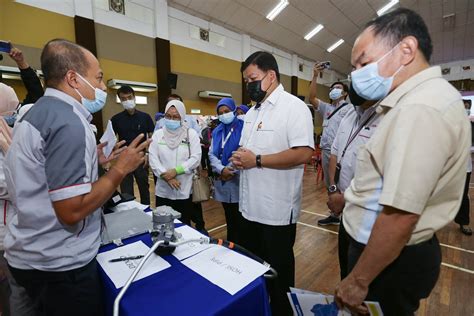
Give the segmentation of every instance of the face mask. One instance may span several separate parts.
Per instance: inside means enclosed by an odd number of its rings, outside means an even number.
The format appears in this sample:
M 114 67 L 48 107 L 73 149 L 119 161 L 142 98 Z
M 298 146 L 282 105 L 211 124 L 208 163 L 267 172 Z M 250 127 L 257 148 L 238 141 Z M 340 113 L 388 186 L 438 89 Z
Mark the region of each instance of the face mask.
M 5 120 L 8 126 L 13 127 L 16 121 L 17 114 L 15 112 L 14 114 L 2 117 L 5 119 Z
M 177 129 L 181 126 L 181 122 L 179 121 L 172 120 L 168 119 L 165 118 L 165 127 L 169 130 L 173 131 Z
M 351 74 L 352 82 L 354 89 L 358 95 L 368 100 L 378 100 L 382 99 L 388 95 L 393 82 L 394 78 L 403 67 L 403 65 L 390 77 L 385 78 L 379 74 L 379 70 L 378 63 L 391 53 L 398 45 L 398 44 L 378 60 L 352 72 Z
M 224 114 L 218 116 L 219 120 L 224 124 L 229 124 L 233 121 L 235 116 L 233 112 L 228 112 Z
M 135 105 L 135 100 L 124 100 L 126 101 L 122 101 L 121 103 L 125 110 L 130 110 L 135 108 L 136 104 Z
M 95 113 L 101 110 L 104 106 L 106 101 L 107 95 L 107 93 L 102 90 L 98 88 L 94 88 L 88 81 L 79 74 L 77 72 L 77 75 L 93 89 L 95 90 L 95 98 L 94 100 L 90 100 L 83 97 L 77 89 L 74 90 L 79 94 L 81 98 L 81 102 L 86 108 L 90 113 Z
M 356 91 L 354 89 L 352 82 L 351 83 L 349 88 L 348 95 L 350 100 L 353 105 L 358 106 L 362 105 L 363 103 L 367 101 L 366 99 L 358 95 Z
M 339 88 L 335 88 L 330 91 L 329 96 L 331 100 L 335 100 L 339 99 L 342 95 L 343 90 Z
M 265 97 L 267 93 L 268 92 L 261 89 L 261 85 L 262 81 L 268 75 L 265 75 L 262 79 L 262 80 L 256 80 L 248 83 L 247 86 L 247 92 L 251 100 L 257 103 L 260 103 Z
M 243 115 L 238 115 L 237 118 L 241 120 L 245 120 L 245 114 L 241 114 Z

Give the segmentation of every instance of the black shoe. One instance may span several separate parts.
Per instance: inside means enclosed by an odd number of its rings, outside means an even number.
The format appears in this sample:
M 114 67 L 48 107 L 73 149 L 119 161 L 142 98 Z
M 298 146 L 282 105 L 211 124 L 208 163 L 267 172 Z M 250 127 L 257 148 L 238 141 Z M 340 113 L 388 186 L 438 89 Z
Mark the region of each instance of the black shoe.
M 326 218 L 318 221 L 318 225 L 322 226 L 331 225 L 339 225 L 340 223 L 340 219 L 334 216 L 331 215 Z
M 470 236 L 472 235 L 472 231 L 470 227 L 462 225 L 460 225 L 460 229 L 463 234 Z

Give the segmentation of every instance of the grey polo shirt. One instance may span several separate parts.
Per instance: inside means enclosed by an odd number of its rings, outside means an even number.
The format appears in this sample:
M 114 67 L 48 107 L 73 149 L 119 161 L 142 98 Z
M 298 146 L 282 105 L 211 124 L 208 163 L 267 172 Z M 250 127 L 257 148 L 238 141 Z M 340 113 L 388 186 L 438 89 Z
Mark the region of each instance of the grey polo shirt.
M 373 106 L 365 110 L 360 107 L 357 107 L 350 105 L 346 114 L 341 121 L 332 145 L 331 154 L 337 156 L 337 161 L 341 164 L 341 169 L 339 177 L 339 181 L 337 185 L 340 191 L 343 192 L 349 187 L 350 183 L 354 176 L 356 163 L 356 157 L 358 149 L 369 140 L 376 129 L 382 116 L 375 112 L 376 106 Z M 361 124 L 364 127 L 360 128 Z
M 96 256 L 100 242 L 101 209 L 97 210 L 76 225 L 71 226 L 61 223 L 56 215 L 52 202 L 66 199 L 89 193 L 93 184 L 98 178 L 98 161 L 95 137 L 89 124 L 92 117 L 85 107 L 70 96 L 58 90 L 48 88 L 45 93 L 14 127 L 13 141 L 6 157 L 5 170 L 6 180 L 12 204 L 11 218 L 7 224 L 7 232 L 4 242 L 6 259 L 11 266 L 21 269 L 33 269 L 45 271 L 63 271 L 78 268 L 87 264 Z
M 340 123 L 342 119 L 352 105 L 348 103 L 333 116 L 329 119 L 329 115 L 347 101 L 341 101 L 335 106 L 326 102 L 320 101 L 318 108 L 318 111 L 321 115 L 323 119 L 323 130 L 321 139 L 320 144 L 320 148 L 323 150 L 330 151 L 333 142 Z

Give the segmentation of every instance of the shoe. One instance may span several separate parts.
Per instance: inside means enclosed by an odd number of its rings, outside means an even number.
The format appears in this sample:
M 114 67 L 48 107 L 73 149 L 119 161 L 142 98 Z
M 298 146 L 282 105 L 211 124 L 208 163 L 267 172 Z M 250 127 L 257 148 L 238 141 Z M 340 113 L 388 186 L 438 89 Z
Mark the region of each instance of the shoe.
M 460 225 L 460 229 L 463 234 L 470 236 L 472 235 L 472 231 L 470 227 L 462 225 Z
M 331 215 L 326 218 L 318 221 L 318 225 L 322 226 L 331 225 L 339 225 L 340 223 L 340 219 L 334 216 Z

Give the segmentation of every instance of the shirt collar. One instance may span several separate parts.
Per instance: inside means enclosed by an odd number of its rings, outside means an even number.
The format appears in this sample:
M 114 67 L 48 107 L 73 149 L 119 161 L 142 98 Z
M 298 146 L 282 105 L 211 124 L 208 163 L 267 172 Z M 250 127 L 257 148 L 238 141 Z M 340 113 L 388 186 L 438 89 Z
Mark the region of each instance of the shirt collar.
M 281 83 L 275 88 L 275 89 L 262 104 L 262 105 L 267 104 L 276 105 L 281 95 L 284 91 L 284 89 Z
M 428 80 L 442 77 L 441 70 L 440 66 L 435 66 L 426 69 L 416 74 L 404 82 L 380 102 L 381 107 L 386 107 L 393 108 L 399 101 L 402 97 L 412 90 L 417 86 Z
M 48 87 L 45 91 L 44 96 L 48 96 L 57 98 L 71 105 L 77 109 L 84 117 L 86 119 L 90 122 L 92 121 L 92 114 L 79 102 L 71 96 L 57 89 Z

